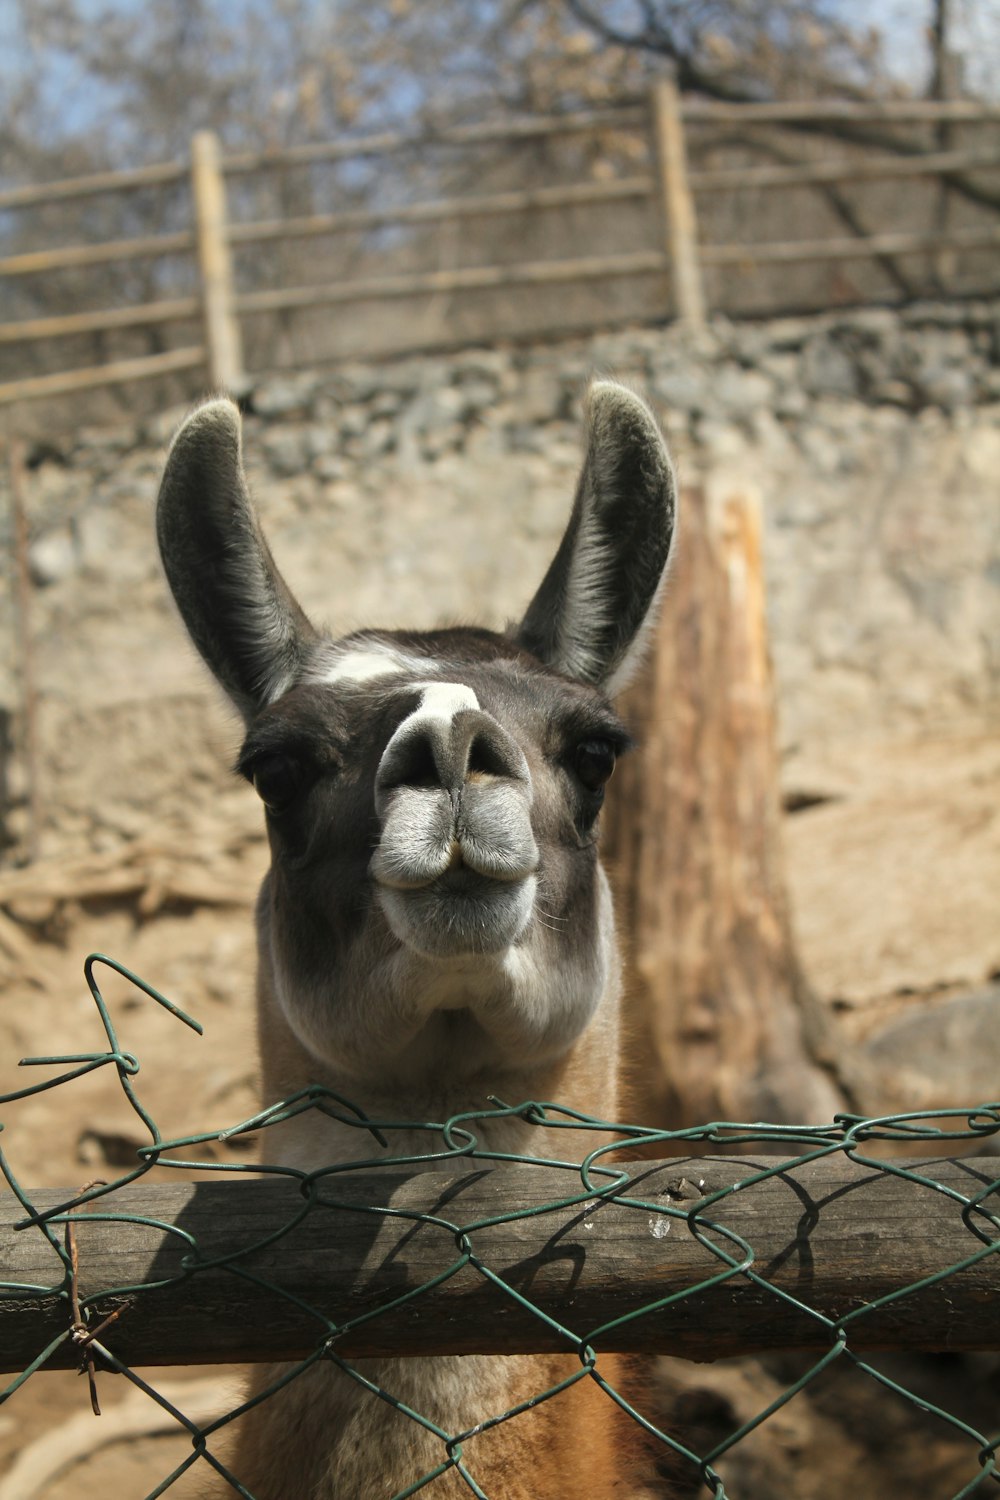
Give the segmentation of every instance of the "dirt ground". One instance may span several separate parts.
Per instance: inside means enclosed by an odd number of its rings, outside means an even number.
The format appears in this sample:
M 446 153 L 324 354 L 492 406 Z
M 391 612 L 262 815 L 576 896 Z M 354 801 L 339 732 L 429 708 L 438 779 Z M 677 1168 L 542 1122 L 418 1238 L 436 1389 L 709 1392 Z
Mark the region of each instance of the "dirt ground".
M 205 1025 L 201 1038 L 117 976 L 98 971 L 123 1047 L 140 1057 L 137 1090 L 165 1137 L 230 1125 L 253 1114 L 256 1102 L 251 1028 L 253 961 L 249 904 L 266 856 L 251 797 L 238 796 L 211 828 L 149 827 L 128 859 L 113 854 L 60 871 L 57 862 L 24 873 L 19 895 L 5 873 L 0 895 L 24 946 L 20 960 L 5 947 L 0 972 L 0 1093 L 16 1091 L 38 1075 L 16 1066 L 18 1058 L 101 1050 L 105 1040 L 81 971 L 84 954 L 97 947 L 128 965 Z M 812 982 L 834 1015 L 846 1051 L 859 1048 L 909 1011 L 939 1005 L 1000 975 L 1000 737 L 981 732 L 956 737 L 874 746 L 847 742 L 785 768 L 792 811 L 785 822 L 789 876 L 802 955 Z M 795 1398 L 719 1463 L 733 1500 L 830 1500 L 847 1494 L 949 1498 L 977 1474 L 976 1443 L 897 1400 L 870 1377 L 839 1365 L 818 1386 Z M 86 1381 L 72 1374 L 38 1373 L 0 1409 L 0 1500 L 91 1500 L 148 1495 L 191 1449 L 183 1432 L 108 1442 L 118 1423 L 151 1405 L 107 1372 L 98 1378 L 104 1417 L 91 1417 Z M 70 1186 L 123 1171 L 146 1136 L 106 1069 L 4 1107 L 3 1145 L 14 1176 L 29 1187 Z M 797 1371 L 779 1362 L 692 1367 L 665 1360 L 655 1385 L 654 1417 L 677 1420 L 705 1450 L 739 1426 L 788 1385 Z M 922 1381 L 927 1399 L 950 1400 L 973 1427 L 1000 1429 L 1000 1378 L 989 1361 L 911 1362 L 907 1379 Z M 230 1371 L 144 1371 L 185 1410 L 229 1410 L 235 1388 Z M 58 1473 L 37 1483 L 14 1464 L 50 1460 L 62 1448 L 67 1460 Z M 203 1150 L 205 1161 L 246 1160 L 246 1148 L 213 1144 Z M 942 1059 L 942 1089 L 961 1089 L 963 1059 Z M 168 1492 L 179 1499 L 198 1494 L 200 1465 Z M 886 1077 L 883 1097 L 865 1101 L 870 1111 L 903 1106 Z M 970 1082 L 983 1059 L 968 1058 Z

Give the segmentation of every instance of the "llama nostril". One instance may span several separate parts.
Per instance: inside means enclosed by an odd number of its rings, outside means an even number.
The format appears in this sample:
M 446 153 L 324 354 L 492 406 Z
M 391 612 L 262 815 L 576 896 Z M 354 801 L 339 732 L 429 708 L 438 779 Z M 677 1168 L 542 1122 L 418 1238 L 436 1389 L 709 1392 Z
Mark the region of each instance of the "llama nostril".
M 520 755 L 513 743 L 500 740 L 498 736 L 481 732 L 475 734 L 469 745 L 465 771 L 467 779 L 474 776 L 520 777 Z
M 397 787 L 407 786 L 415 788 L 438 788 L 443 785 L 434 745 L 429 733 L 419 732 L 398 739 L 391 745 L 379 773 L 379 778 L 382 788 L 387 791 Z

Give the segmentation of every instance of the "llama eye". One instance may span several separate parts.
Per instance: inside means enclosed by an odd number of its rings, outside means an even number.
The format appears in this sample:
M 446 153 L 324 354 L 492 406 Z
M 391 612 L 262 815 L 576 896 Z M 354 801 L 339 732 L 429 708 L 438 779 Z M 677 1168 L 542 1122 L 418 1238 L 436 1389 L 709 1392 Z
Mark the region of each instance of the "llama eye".
M 573 763 L 576 775 L 586 789 L 592 793 L 600 793 L 614 771 L 617 756 L 614 745 L 608 740 L 595 738 L 581 743 L 575 749 Z
M 270 812 L 279 813 L 288 808 L 304 785 L 306 779 L 305 768 L 301 760 L 282 754 L 262 756 L 253 766 L 252 780 L 255 790 Z

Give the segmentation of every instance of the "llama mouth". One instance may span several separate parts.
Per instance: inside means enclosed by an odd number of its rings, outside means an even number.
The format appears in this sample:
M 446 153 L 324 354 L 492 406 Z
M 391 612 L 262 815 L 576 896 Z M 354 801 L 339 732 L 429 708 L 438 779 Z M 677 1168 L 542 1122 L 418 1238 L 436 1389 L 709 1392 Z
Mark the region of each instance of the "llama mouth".
M 462 866 L 449 870 L 421 889 L 401 890 L 378 885 L 378 900 L 393 933 L 403 946 L 429 957 L 443 958 L 503 952 L 517 942 L 528 927 L 534 911 L 537 880 L 533 874 L 519 881 L 499 881 Z

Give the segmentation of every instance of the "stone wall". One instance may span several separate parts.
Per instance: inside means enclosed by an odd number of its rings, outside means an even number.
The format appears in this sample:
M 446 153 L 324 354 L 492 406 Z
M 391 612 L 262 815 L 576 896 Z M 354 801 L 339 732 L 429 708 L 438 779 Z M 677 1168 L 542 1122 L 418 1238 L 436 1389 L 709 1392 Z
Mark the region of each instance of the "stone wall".
M 281 565 L 308 609 L 337 630 L 363 623 L 424 625 L 468 616 L 499 624 L 525 605 L 562 530 L 579 460 L 581 395 L 590 373 L 613 373 L 643 386 L 664 421 L 684 482 L 754 491 L 764 507 L 771 623 L 784 748 L 790 765 L 860 737 L 922 734 L 995 716 L 1000 660 L 1000 303 L 968 303 L 737 325 L 718 322 L 696 339 L 675 328 L 642 328 L 593 338 L 305 373 L 263 381 L 253 392 L 245 431 L 248 469 Z M 151 513 L 166 444 L 179 410 L 137 429 L 82 432 L 35 448 L 28 477 L 34 615 L 49 846 L 117 840 L 148 821 L 227 794 L 223 772 L 237 733 L 189 652 L 158 575 Z M 18 707 L 16 675 L 7 649 L 0 667 L 0 707 Z

